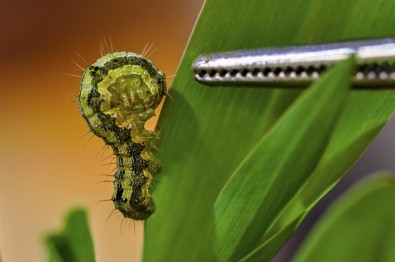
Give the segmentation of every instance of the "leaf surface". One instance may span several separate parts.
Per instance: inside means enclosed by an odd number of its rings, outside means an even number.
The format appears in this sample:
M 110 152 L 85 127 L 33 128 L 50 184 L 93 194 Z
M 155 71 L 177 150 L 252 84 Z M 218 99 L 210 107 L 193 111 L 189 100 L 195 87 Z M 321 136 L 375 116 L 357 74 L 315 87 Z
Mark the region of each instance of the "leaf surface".
M 241 259 L 250 252 L 252 248 L 258 245 L 263 235 L 285 205 L 292 200 L 297 192 L 313 172 L 324 152 L 335 126 L 340 118 L 342 110 L 348 100 L 350 76 L 354 69 L 353 58 L 339 64 L 305 91 L 290 107 L 272 129 L 257 145 L 241 163 L 222 190 L 215 204 L 216 248 L 219 260 Z
M 395 2 L 359 0 L 351 1 L 334 0 L 324 1 L 303 0 L 265 1 L 207 0 L 201 13 L 179 67 L 171 89 L 161 114 L 158 126 L 161 133 L 158 156 L 164 167 L 154 183 L 153 196 L 157 206 L 156 212 L 146 223 L 145 231 L 144 261 L 160 261 L 164 259 L 171 261 L 212 261 L 216 259 L 218 251 L 215 247 L 215 227 L 214 204 L 222 189 L 236 169 L 258 144 L 300 93 L 301 89 L 241 87 L 208 87 L 196 82 L 191 67 L 192 61 L 202 53 L 230 50 L 321 43 L 364 38 L 391 37 L 395 35 L 395 15 Z M 290 202 L 285 203 L 278 215 L 267 227 L 266 234 L 260 236 L 259 245 L 249 247 L 253 252 L 268 244 L 271 248 L 266 255 L 275 253 L 287 238 L 284 232 L 293 233 L 288 225 L 298 225 L 300 220 L 311 208 L 345 173 L 364 151 L 391 116 L 395 109 L 395 91 L 352 90 L 348 101 L 317 166 Z M 272 196 L 265 205 L 276 205 L 276 197 Z M 284 137 L 284 149 L 289 145 Z M 275 155 L 282 152 L 271 152 Z
M 294 261 L 345 261 L 373 261 L 382 262 L 395 260 L 395 211 L 394 207 L 395 199 L 395 178 L 394 174 L 382 174 L 376 176 L 370 177 L 361 182 L 330 206 L 328 210 L 318 222 L 303 244 Z
M 77 208 L 70 211 L 66 216 L 64 229 L 62 231 L 53 233 L 47 235 L 45 241 L 46 242 L 49 255 L 49 261 L 54 262 L 60 261 L 75 262 L 91 262 L 95 261 L 94 246 L 87 219 L 87 215 L 85 210 L 81 208 Z

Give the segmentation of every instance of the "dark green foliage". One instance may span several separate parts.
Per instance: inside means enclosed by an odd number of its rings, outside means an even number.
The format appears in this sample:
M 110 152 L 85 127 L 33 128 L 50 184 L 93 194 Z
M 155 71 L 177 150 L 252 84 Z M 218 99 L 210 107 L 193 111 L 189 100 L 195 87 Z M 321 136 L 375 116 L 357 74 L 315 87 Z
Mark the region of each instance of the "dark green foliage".
M 65 221 L 65 225 L 62 231 L 54 233 L 48 234 L 45 239 L 48 251 L 49 261 L 54 262 L 91 262 L 95 261 L 95 257 L 93 243 L 87 219 L 87 215 L 85 210 L 81 208 L 77 208 L 70 211 L 67 215 Z

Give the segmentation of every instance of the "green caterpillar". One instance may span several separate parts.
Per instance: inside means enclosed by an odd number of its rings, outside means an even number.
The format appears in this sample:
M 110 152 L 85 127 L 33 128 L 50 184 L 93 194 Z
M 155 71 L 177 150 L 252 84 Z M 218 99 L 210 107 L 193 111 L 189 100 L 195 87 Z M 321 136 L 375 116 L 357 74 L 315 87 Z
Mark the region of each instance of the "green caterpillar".
M 102 138 L 107 145 L 111 146 L 116 157 L 117 170 L 114 176 L 114 191 L 112 197 L 115 207 L 127 218 L 138 220 L 146 220 L 155 210 L 155 205 L 150 195 L 149 189 L 152 182 L 153 174 L 159 173 L 160 165 L 151 152 L 154 143 L 158 136 L 157 132 L 147 131 L 144 127 L 145 122 L 154 115 L 154 111 L 161 101 L 166 91 L 166 79 L 164 74 L 149 60 L 142 55 L 128 52 L 115 52 L 103 56 L 85 70 L 82 78 L 78 104 L 80 112 L 87 122 L 90 129 L 95 135 Z

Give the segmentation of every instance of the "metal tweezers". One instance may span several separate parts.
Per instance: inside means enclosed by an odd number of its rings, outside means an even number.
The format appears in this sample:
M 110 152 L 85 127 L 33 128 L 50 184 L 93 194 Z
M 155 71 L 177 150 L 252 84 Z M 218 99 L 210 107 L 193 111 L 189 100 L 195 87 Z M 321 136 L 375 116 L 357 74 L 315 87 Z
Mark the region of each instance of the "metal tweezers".
M 352 85 L 370 88 L 374 87 L 395 88 L 395 38 L 382 39 L 336 43 L 313 45 L 271 48 L 223 52 L 200 55 L 192 64 L 196 80 L 204 84 L 225 86 L 230 85 L 289 86 L 304 86 L 319 78 L 322 73 L 335 64 L 351 56 L 355 56 L 357 64 L 352 80 Z

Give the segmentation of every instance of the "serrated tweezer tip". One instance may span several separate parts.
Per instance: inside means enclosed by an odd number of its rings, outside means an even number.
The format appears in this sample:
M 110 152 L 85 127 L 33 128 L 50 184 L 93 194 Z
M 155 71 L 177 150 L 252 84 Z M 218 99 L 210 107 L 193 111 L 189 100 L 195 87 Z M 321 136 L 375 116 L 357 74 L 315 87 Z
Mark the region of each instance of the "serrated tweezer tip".
M 286 85 L 303 86 L 320 77 L 323 72 L 340 61 L 354 55 L 358 64 L 352 79 L 353 84 L 359 86 L 395 86 L 395 37 L 383 39 L 312 45 L 245 50 L 205 54 L 198 57 L 192 64 L 196 80 L 206 85 L 243 85 L 247 84 L 256 85 Z

